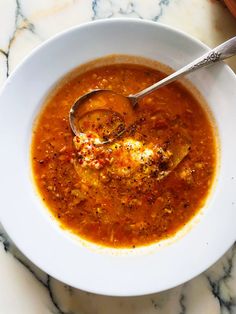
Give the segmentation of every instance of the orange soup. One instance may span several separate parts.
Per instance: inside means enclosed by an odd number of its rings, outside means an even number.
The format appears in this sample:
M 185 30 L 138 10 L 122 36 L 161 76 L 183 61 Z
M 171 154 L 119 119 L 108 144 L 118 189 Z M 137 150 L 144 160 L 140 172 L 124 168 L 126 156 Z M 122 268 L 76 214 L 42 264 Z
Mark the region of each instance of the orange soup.
M 158 90 L 142 99 L 133 111 L 133 123 L 125 132 L 112 143 L 97 146 L 92 136 L 84 135 L 76 136 L 72 133 L 68 120 L 69 109 L 78 97 L 95 88 L 109 89 L 124 95 L 133 94 L 147 87 L 166 76 L 160 71 L 142 65 L 132 64 L 113 64 L 94 68 L 63 80 L 45 104 L 38 118 L 33 132 L 32 147 L 32 169 L 37 188 L 45 204 L 64 228 L 68 229 L 87 240 L 110 247 L 121 248 L 132 248 L 153 243 L 172 236 L 185 225 L 199 210 L 204 204 L 213 182 L 216 165 L 216 144 L 214 128 L 208 113 L 194 96 L 181 83 L 173 83 Z

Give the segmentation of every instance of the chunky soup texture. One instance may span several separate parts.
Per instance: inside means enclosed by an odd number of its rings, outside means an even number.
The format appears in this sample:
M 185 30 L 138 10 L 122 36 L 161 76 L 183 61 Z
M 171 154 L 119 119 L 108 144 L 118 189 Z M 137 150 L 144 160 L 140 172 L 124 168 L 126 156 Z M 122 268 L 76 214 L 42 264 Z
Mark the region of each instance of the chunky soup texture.
M 133 112 L 134 123 L 122 136 L 112 143 L 100 146 L 95 145 L 94 135 L 74 137 L 68 122 L 68 113 L 71 106 L 80 95 L 97 88 L 109 89 L 124 95 L 135 93 L 166 76 L 161 72 L 141 65 L 123 64 L 115 64 L 95 68 L 64 81 L 47 102 L 39 116 L 33 132 L 32 149 L 32 167 L 36 185 L 43 200 L 48 208 L 60 222 L 61 226 L 72 231 L 87 240 L 110 247 L 127 248 L 150 244 L 173 235 L 190 220 L 203 205 L 213 182 L 216 164 L 216 150 L 214 129 L 207 113 L 189 91 L 179 83 L 173 83 L 156 91 L 142 100 Z

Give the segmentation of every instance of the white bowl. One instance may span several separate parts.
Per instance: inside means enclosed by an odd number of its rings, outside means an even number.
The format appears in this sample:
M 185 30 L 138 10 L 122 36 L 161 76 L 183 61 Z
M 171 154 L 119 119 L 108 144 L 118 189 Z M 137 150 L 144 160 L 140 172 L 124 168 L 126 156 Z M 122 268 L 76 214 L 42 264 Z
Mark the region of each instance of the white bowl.
M 1 178 L 0 182 L 1 202 L 0 219 L 12 239 L 23 253 L 38 266 L 52 276 L 74 287 L 101 294 L 121 296 L 141 295 L 161 291 L 176 286 L 190 279 L 203 271 L 216 261 L 234 242 L 236 234 L 235 222 L 236 218 L 236 153 L 234 136 L 236 132 L 236 77 L 226 64 L 221 63 L 207 69 L 203 69 L 188 77 L 197 88 L 205 98 L 215 118 L 219 133 L 221 150 L 220 165 L 216 186 L 207 204 L 202 210 L 197 223 L 181 237 L 167 245 L 158 245 L 132 250 L 114 250 L 85 245 L 74 236 L 60 228 L 58 224 L 44 207 L 32 184 L 30 162 L 30 144 L 33 120 L 40 107 L 45 96 L 55 83 L 65 74 L 79 65 L 96 58 L 113 53 L 120 54 L 140 55 L 159 61 L 176 69 L 192 60 L 208 50 L 206 46 L 185 34 L 165 26 L 151 22 L 131 19 L 112 19 L 89 23 L 69 30 L 58 35 L 45 43 L 24 60 L 7 81 L 0 94 L 0 133 L 1 153 L 0 168 Z

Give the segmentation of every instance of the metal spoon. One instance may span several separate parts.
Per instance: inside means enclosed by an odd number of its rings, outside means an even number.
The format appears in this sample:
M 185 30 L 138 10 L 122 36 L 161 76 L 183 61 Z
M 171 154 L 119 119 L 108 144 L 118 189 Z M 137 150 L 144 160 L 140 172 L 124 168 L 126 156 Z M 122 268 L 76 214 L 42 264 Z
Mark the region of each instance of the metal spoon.
M 76 122 L 83 116 L 95 110 L 102 110 L 108 112 L 115 112 L 124 119 L 125 127 L 121 130 L 114 134 L 114 132 L 112 133 L 113 137 L 109 138 L 106 137 L 101 143 L 107 143 L 112 141 L 118 136 L 124 132 L 132 123 L 132 119 L 130 119 L 129 111 L 134 108 L 137 104 L 139 100 L 161 87 L 166 85 L 182 77 L 187 74 L 191 73 L 199 69 L 213 64 L 219 61 L 223 60 L 232 56 L 236 54 L 236 36 L 216 47 L 182 68 L 158 82 L 139 92 L 133 95 L 125 96 L 116 93 L 110 90 L 105 90 L 99 89 L 93 90 L 86 94 L 80 97 L 72 106 L 69 113 L 69 121 L 71 128 L 75 135 L 79 135 L 83 131 Z M 124 100 L 124 105 L 127 107 L 126 114 L 124 114 L 124 108 L 121 109 L 113 103 L 111 102 L 105 105 L 103 104 L 96 104 L 93 108 L 93 99 L 98 96 L 105 92 L 106 92 L 108 97 L 110 93 L 112 96 L 122 97 Z

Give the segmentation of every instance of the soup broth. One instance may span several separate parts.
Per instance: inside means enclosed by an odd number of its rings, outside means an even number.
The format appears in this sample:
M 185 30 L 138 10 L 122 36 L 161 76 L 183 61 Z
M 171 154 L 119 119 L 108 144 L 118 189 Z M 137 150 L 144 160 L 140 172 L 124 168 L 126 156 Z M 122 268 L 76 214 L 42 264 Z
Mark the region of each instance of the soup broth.
M 92 136 L 74 136 L 69 126 L 68 115 L 70 108 L 78 97 L 96 88 L 109 89 L 124 95 L 133 94 L 147 87 L 166 76 L 163 72 L 141 65 L 124 63 L 97 67 L 63 80 L 60 85 L 46 102 L 38 118 L 33 131 L 32 146 L 32 166 L 34 179 L 39 192 L 45 204 L 64 228 L 68 229 L 87 240 L 110 247 L 128 248 L 150 244 L 172 236 L 186 224 L 199 210 L 204 204 L 213 182 L 216 165 L 216 145 L 214 128 L 209 115 L 197 99 L 181 83 L 176 82 L 161 88 L 141 100 L 133 112 L 134 122 L 131 127 L 112 143 L 96 146 Z

